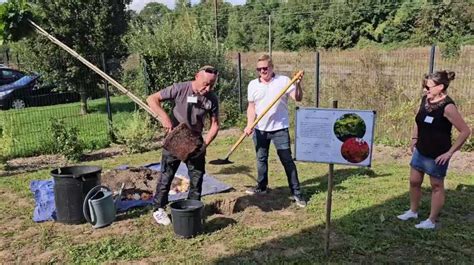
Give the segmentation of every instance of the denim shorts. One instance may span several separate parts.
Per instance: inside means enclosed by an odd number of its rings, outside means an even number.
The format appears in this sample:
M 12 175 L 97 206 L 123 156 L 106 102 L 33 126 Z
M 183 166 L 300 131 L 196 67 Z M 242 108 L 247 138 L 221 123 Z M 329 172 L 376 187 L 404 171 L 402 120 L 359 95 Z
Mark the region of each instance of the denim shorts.
M 410 161 L 410 166 L 417 170 L 425 173 L 433 177 L 440 179 L 444 179 L 445 175 L 446 177 L 449 161 L 447 161 L 444 165 L 440 165 L 436 164 L 435 159 L 428 157 L 425 156 L 419 153 L 415 148 L 413 153 L 411 163 Z

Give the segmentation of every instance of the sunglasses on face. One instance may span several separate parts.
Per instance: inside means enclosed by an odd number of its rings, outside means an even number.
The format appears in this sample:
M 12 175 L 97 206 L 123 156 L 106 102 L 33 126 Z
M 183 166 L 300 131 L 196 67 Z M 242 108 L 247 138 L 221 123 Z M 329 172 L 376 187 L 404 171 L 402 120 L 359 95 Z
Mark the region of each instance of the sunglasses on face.
M 264 71 L 268 71 L 269 67 L 258 67 L 256 68 L 257 72 Z
M 427 85 L 424 85 L 424 88 L 429 91 L 430 89 L 436 87 L 440 85 L 438 84 L 432 86 L 431 87 Z

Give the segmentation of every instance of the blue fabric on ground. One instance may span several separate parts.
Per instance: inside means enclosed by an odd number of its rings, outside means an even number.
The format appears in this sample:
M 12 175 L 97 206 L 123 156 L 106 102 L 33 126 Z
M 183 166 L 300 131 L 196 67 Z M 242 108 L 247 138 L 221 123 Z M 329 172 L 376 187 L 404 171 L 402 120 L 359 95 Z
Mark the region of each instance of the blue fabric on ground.
M 201 195 L 203 196 L 227 191 L 231 189 L 232 187 L 212 177 L 207 174 L 205 174 L 203 178 L 202 191 Z M 131 208 L 136 207 L 141 207 L 153 204 L 153 199 L 149 200 L 135 200 L 123 201 L 117 202 L 117 211 L 125 211 Z M 188 194 L 186 193 L 169 194 L 168 198 L 169 202 L 176 201 L 182 199 L 186 199 Z M 186 165 L 183 163 L 181 163 L 178 169 L 176 174 L 184 176 L 189 178 Z M 153 170 L 160 171 L 161 167 L 161 163 L 153 163 L 144 166 Z M 124 169 L 129 168 L 126 166 L 120 166 L 119 169 Z
M 30 182 L 30 189 L 33 194 L 35 201 L 35 206 L 33 214 L 33 221 L 37 222 L 41 222 L 51 220 L 56 220 L 56 211 L 54 199 L 54 182 L 53 178 L 48 180 L 34 180 Z
M 51 220 L 56 220 L 56 209 L 54 199 L 54 179 L 48 180 L 32 180 L 30 183 L 30 189 L 34 195 L 35 202 L 35 206 L 33 214 L 33 221 L 40 222 Z M 206 174 L 203 176 L 202 192 L 202 196 L 223 192 L 230 190 L 232 187 Z M 117 211 L 126 211 L 131 208 L 144 206 L 153 204 L 153 200 L 131 200 L 129 201 L 120 201 L 116 203 Z M 170 194 L 168 198 L 170 202 L 187 198 L 187 192 L 185 193 Z M 177 171 L 178 174 L 189 178 L 186 165 L 181 163 Z M 152 163 L 144 166 L 153 170 L 160 171 L 161 167 L 160 163 Z M 128 166 L 121 166 L 116 169 L 124 170 L 128 168 Z

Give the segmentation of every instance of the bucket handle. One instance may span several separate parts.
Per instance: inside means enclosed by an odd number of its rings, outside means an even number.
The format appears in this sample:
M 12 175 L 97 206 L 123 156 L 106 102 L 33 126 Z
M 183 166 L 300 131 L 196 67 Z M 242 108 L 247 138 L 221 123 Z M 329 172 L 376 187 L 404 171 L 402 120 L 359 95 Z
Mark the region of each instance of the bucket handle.
M 87 181 L 85 176 L 85 174 L 81 174 L 79 175 L 73 175 L 71 176 L 75 179 L 79 179 L 79 178 L 84 182 L 86 182 Z
M 90 216 L 90 215 L 89 199 L 95 195 L 96 193 L 102 189 L 105 189 L 111 192 L 110 188 L 107 187 L 102 185 L 98 185 L 91 189 L 87 194 L 84 199 L 83 206 L 83 213 L 84 217 L 89 223 L 93 224 L 94 220 L 91 220 L 94 218 Z

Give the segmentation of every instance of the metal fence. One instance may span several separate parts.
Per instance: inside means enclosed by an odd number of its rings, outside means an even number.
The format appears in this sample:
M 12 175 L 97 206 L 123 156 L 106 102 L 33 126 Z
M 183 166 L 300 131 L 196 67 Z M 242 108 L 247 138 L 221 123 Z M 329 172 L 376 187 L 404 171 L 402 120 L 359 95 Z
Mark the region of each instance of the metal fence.
M 377 120 L 375 136 L 377 142 L 393 145 L 403 145 L 409 141 L 415 114 L 419 105 L 422 90 L 421 85 L 422 77 L 432 69 L 436 71 L 445 69 L 455 71 L 457 77 L 452 83 L 448 92 L 455 102 L 468 123 L 472 126 L 474 122 L 474 93 L 472 89 L 474 60 L 474 46 L 463 46 L 459 58 L 445 59 L 442 55 L 440 47 L 408 48 L 385 51 L 378 49 L 372 49 L 341 51 L 303 52 L 273 52 L 272 57 L 274 61 L 276 72 L 291 76 L 298 70 L 305 70 L 304 83 L 304 99 L 300 105 L 307 106 L 316 106 L 318 102 L 320 107 L 328 108 L 332 107 L 332 102 L 337 99 L 339 108 L 352 109 L 368 109 L 377 111 Z M 254 77 L 257 59 L 262 53 L 250 52 L 241 55 L 242 59 L 242 68 Z M 236 60 L 237 54 L 230 56 Z M 319 84 L 319 93 L 316 91 Z
M 297 105 L 310 106 L 331 107 L 334 100 L 338 100 L 340 108 L 351 109 L 368 109 L 377 110 L 376 141 L 394 145 L 400 145 L 408 142 L 413 124 L 414 114 L 418 106 L 421 94 L 421 81 L 423 74 L 429 72 L 432 63 L 434 70 L 449 69 L 456 72 L 456 79 L 449 88 L 449 92 L 470 125 L 474 123 L 474 97 L 472 87 L 474 61 L 474 46 L 462 47 L 461 56 L 456 59 L 443 59 L 438 47 L 432 52 L 432 47 L 400 49 L 390 51 L 374 50 L 365 50 L 310 52 L 273 52 L 272 56 L 275 64 L 275 71 L 290 76 L 298 70 L 304 70 L 304 100 Z M 0 130 L 4 143 L 8 144 L 8 152 L 11 157 L 28 156 L 51 152 L 51 135 L 50 128 L 53 120 L 63 120 L 67 125 L 76 127 L 88 150 L 92 150 L 104 147 L 110 144 L 112 127 L 126 123 L 132 116 L 132 112 L 137 109 L 136 105 L 125 96 L 113 92 L 109 98 L 105 93 L 107 87 L 102 79 L 96 75 L 85 75 L 88 79 L 79 79 L 73 84 L 84 88 L 87 99 L 87 116 L 81 113 L 80 95 L 76 92 L 80 89 L 57 84 L 41 84 L 48 87 L 34 86 L 28 87 L 29 98 L 25 101 L 26 108 L 4 110 L 0 111 Z M 221 113 L 243 113 L 246 108 L 247 83 L 256 76 L 255 67 L 258 57 L 263 53 L 249 52 L 242 54 L 234 53 L 228 54 L 227 58 L 233 62 L 235 74 L 225 85 L 232 88 L 225 93 L 231 93 L 222 104 Z M 104 59 L 101 55 L 87 57 L 101 68 L 117 68 L 117 61 Z M 128 71 L 142 71 L 140 60 L 136 60 L 123 68 L 122 75 L 116 75 L 117 80 L 121 81 Z M 14 59 L 20 57 L 9 55 L 9 61 L 2 61 L 16 68 L 24 69 L 21 62 Z M 58 60 L 58 64 L 69 68 L 75 59 L 70 56 Z M 142 86 L 146 87 L 146 78 Z
M 1 75 L 17 70 L 21 71 L 17 81 L 0 87 L 0 105 L 2 109 L 0 113 L 0 128 L 4 150 L 9 157 L 29 156 L 39 154 L 50 153 L 55 149 L 51 131 L 53 122 L 59 120 L 64 122 L 65 126 L 77 128 L 80 136 L 83 140 L 86 149 L 92 150 L 108 146 L 110 142 L 111 119 L 113 112 L 107 107 L 113 104 L 115 105 L 115 112 L 128 111 L 132 110 L 136 107 L 128 99 L 121 97 L 106 97 L 107 85 L 100 77 L 85 67 L 78 70 L 78 76 L 73 83 L 62 82 L 63 78 L 52 73 L 48 76 L 35 73 L 35 69 L 30 69 L 21 61 L 20 56 L 13 56 L 7 54 L 3 56 L 4 67 L 0 69 Z M 84 67 L 77 65 L 74 58 L 65 56 L 56 60 L 57 67 Z M 112 64 L 100 56 L 88 56 L 87 59 L 102 67 Z M 10 58 L 16 58 L 13 62 Z M 110 99 L 112 103 L 108 104 Z

